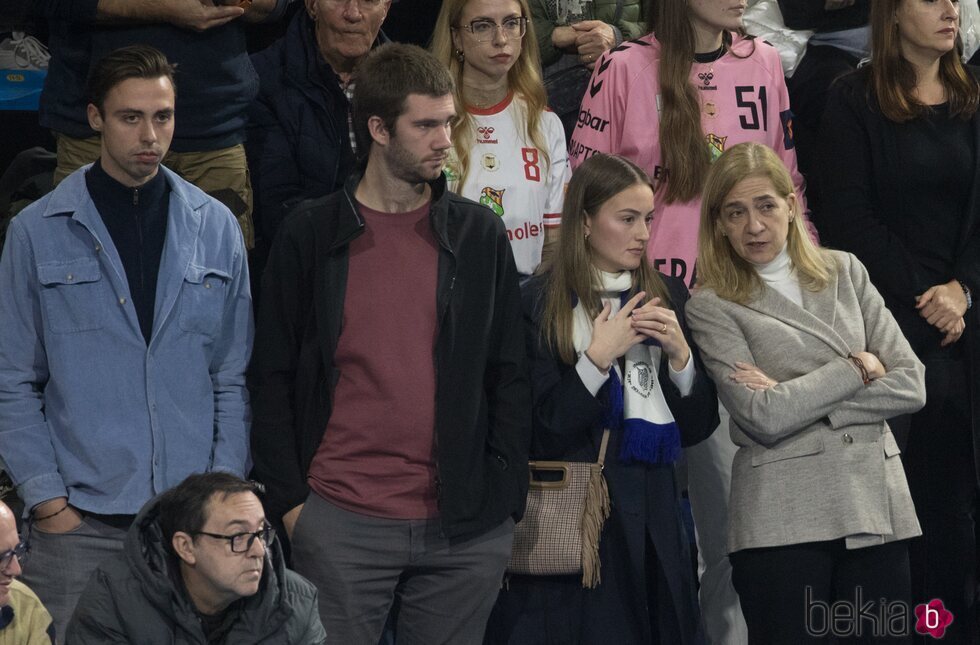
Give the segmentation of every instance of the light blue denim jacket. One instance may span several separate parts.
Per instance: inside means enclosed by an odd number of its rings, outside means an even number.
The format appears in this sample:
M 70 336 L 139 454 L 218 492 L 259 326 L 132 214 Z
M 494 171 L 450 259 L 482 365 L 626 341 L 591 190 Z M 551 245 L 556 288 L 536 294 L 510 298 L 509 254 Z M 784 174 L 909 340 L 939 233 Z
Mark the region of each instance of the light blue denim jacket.
M 160 265 L 152 335 L 148 346 L 142 335 L 118 253 L 88 193 L 84 177 L 88 165 L 65 179 L 54 191 L 24 210 L 11 223 L 0 264 L 0 457 L 28 508 L 49 499 L 67 495 L 71 504 L 85 511 L 103 514 L 135 514 L 149 498 L 177 484 L 190 473 L 220 469 L 242 475 L 248 452 L 249 407 L 244 375 L 251 349 L 253 330 L 246 252 L 237 222 L 224 206 L 161 166 L 171 188 L 166 237 Z

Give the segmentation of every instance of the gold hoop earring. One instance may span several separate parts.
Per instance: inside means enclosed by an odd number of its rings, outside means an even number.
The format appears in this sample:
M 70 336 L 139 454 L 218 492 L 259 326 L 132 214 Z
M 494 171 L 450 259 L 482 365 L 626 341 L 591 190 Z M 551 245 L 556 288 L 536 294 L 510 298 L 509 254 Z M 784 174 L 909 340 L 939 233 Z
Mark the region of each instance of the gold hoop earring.
M 465 59 L 465 56 L 462 50 L 456 48 L 455 52 L 455 56 L 458 61 L 458 62 L 463 63 Z

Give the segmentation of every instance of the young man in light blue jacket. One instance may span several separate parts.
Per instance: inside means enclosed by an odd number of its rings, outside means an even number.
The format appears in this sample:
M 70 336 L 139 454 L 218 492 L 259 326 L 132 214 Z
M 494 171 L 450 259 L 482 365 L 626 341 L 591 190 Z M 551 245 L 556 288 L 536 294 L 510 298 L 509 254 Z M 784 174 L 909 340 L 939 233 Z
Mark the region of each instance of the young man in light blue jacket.
M 77 171 L 12 221 L 0 266 L 0 459 L 16 485 L 33 522 L 31 570 L 26 580 L 50 610 L 61 633 L 92 570 L 104 557 L 121 549 L 126 529 L 145 502 L 195 472 L 222 470 L 242 475 L 247 457 L 248 403 L 243 377 L 252 341 L 251 303 L 244 242 L 236 220 L 223 205 L 160 165 L 172 138 L 174 123 L 173 67 L 160 52 L 146 45 L 112 51 L 94 69 L 90 81 L 89 122 L 102 135 L 100 160 Z

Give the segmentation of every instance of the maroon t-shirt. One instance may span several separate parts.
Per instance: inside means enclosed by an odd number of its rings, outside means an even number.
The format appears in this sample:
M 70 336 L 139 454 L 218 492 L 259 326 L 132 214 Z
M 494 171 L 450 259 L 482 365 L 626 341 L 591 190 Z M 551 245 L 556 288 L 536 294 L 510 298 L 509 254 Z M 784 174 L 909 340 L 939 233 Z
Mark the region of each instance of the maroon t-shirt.
M 383 213 L 357 204 L 365 223 L 365 232 L 351 243 L 342 331 L 333 360 L 341 375 L 335 389 L 332 415 L 307 477 L 313 491 L 340 508 L 367 515 L 395 519 L 428 519 L 438 515 L 435 482 L 436 470 L 434 452 L 435 396 L 434 350 L 437 324 L 436 302 L 438 247 L 428 217 L 430 203 L 409 213 Z

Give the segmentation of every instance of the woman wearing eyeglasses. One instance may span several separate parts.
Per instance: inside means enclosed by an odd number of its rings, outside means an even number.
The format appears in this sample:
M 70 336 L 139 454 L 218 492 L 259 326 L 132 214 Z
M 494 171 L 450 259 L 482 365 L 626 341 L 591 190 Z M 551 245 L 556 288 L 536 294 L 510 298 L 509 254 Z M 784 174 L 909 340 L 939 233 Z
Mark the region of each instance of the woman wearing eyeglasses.
M 528 18 L 530 14 L 526 0 L 448 0 L 442 4 L 432 41 L 433 54 L 448 67 L 455 79 L 460 118 L 452 133 L 453 147 L 447 169 L 451 187 L 456 193 L 482 203 L 504 220 L 520 274 L 532 275 L 541 260 L 543 245 L 557 231 L 569 171 L 563 129 L 559 118 L 546 109 L 546 97 L 539 71 L 538 49 Z

